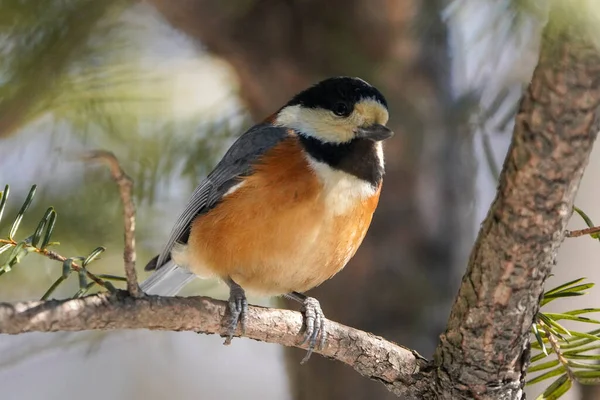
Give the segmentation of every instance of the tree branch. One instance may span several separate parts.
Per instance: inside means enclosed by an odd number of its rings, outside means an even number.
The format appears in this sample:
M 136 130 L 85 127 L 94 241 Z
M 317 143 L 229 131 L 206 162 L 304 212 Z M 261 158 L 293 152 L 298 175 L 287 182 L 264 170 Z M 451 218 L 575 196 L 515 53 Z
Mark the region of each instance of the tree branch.
M 546 28 L 539 62 L 518 112 L 511 145 L 503 167 L 497 196 L 481 228 L 446 329 L 436 353 L 437 374 L 441 399 L 522 399 L 526 368 L 529 363 L 529 340 L 532 321 L 538 310 L 544 284 L 554 264 L 557 250 L 564 238 L 567 223 L 572 213 L 574 200 L 598 130 L 598 108 L 600 104 L 600 59 L 597 48 L 573 30 L 584 25 L 569 19 L 570 29 L 559 31 L 552 23 Z M 565 20 L 555 15 L 550 21 Z
M 575 238 L 573 237 L 578 237 L 586 235 L 590 235 L 600 233 L 600 226 L 593 226 L 595 227 L 591 227 L 583 229 L 571 231 L 566 231 L 566 237 Z
M 96 284 L 105 289 L 109 291 L 113 291 L 112 285 L 108 284 L 99 277 L 88 270 L 84 268 L 71 259 L 69 264 L 71 269 L 77 272 L 84 270 L 86 276 Z M 46 257 L 51 260 L 58 261 L 62 263 L 67 262 L 67 258 L 51 250 L 46 249 L 48 248 L 40 249 L 32 247 L 32 251 Z M 0 239 L 0 244 L 8 244 L 15 247 L 19 245 L 17 241 L 10 239 Z M 0 272 L 0 276 L 4 273 L 2 272 L 4 271 Z
M 128 292 L 135 297 L 139 297 L 143 294 L 140 289 L 137 280 L 137 274 L 135 268 L 136 259 L 135 242 L 135 208 L 132 197 L 133 180 L 125 173 L 115 155 L 111 152 L 100 150 L 91 151 L 83 155 L 82 158 L 89 161 L 96 160 L 104 162 L 109 168 L 113 179 L 118 186 L 123 209 L 124 227 L 124 251 L 123 255 L 124 263 L 124 267 L 126 275 Z
M 188 331 L 225 336 L 227 327 L 222 323 L 227 309 L 225 302 L 203 297 L 165 297 L 147 296 L 140 298 L 131 297 L 120 291 L 116 295 L 100 294 L 79 299 L 10 303 L 0 303 L 0 334 L 18 334 L 30 332 L 76 331 L 91 330 L 144 329 L 174 331 Z M 426 389 L 427 382 L 418 379 L 427 368 L 427 361 L 415 352 L 371 334 L 333 322 L 328 320 L 328 343 L 325 349 L 314 351 L 325 356 L 342 362 L 352 367 L 363 376 L 380 381 L 397 394 L 417 398 L 417 393 Z M 246 328 L 246 337 L 260 341 L 303 348 L 302 321 L 302 314 L 293 311 L 250 306 Z

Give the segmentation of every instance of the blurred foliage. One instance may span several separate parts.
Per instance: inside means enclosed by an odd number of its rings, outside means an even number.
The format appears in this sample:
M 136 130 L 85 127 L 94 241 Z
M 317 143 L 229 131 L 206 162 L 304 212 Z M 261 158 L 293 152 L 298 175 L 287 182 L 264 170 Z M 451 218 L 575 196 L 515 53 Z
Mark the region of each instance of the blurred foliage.
M 182 102 L 178 73 L 184 74 L 196 67 L 195 62 L 202 55 L 173 51 L 173 58 L 156 63 L 149 62 L 143 48 L 152 39 L 161 23 L 145 6 L 125 0 L 68 0 L 45 2 L 34 0 L 0 0 L 0 139 L 18 132 L 38 121 L 55 135 L 55 151 L 48 151 L 48 158 L 61 157 L 72 150 L 73 144 L 107 148 L 115 153 L 138 182 L 138 199 L 154 200 L 154 190 L 160 179 L 167 180 L 183 175 L 197 183 L 198 178 L 220 153 L 222 144 L 246 123 L 245 114 L 239 107 L 232 109 L 230 100 L 214 111 L 200 110 L 181 116 L 173 103 Z M 65 142 L 64 132 L 70 132 L 71 138 Z M 138 16 L 145 13 L 146 17 L 141 23 Z
M 105 247 L 97 247 L 89 255 L 66 258 L 48 248 L 60 243 L 51 241 L 58 214 L 52 207 L 48 208 L 34 231 L 19 241 L 16 236 L 24 216 L 31 205 L 37 186 L 34 185 L 10 225 L 10 229 L 6 237 L 0 239 L 0 257 L 3 253 L 7 254 L 0 263 L 0 276 L 11 271 L 16 266 L 21 263 L 26 256 L 32 253 L 40 254 L 52 260 L 62 262 L 62 273 L 40 299 L 47 300 L 62 283 L 75 271 L 78 277 L 79 289 L 73 297 L 77 298 L 86 295 L 96 285 L 112 292 L 116 290 L 110 281 L 126 281 L 123 277 L 105 274 L 96 275 L 88 270 L 89 264 L 95 260 L 105 251 Z M 4 191 L 0 193 L 0 222 L 5 209 L 9 195 L 9 186 L 5 185 Z
M 114 260 L 121 255 L 112 249 L 121 249 L 120 205 L 116 188 L 105 170 L 81 162 L 76 155 L 81 151 L 100 148 L 114 152 L 135 182 L 134 197 L 140 214 L 138 234 L 139 258 L 142 262 L 151 257 L 168 229 L 155 229 L 173 218 L 171 203 L 184 200 L 248 122 L 246 113 L 233 98 L 233 93 L 217 93 L 206 83 L 224 78 L 217 71 L 214 76 L 201 75 L 203 71 L 226 70 L 222 65 L 206 67 L 211 61 L 198 49 L 161 21 L 149 6 L 126 0 L 60 0 L 48 2 L 33 0 L 0 0 L 0 149 L 11 147 L 14 154 L 39 143 L 48 143 L 50 147 L 37 146 L 35 159 L 13 163 L 2 159 L 0 150 L 0 178 L 17 187 L 35 182 L 42 184 L 29 214 L 42 217 L 45 211 L 39 204 L 54 204 L 58 209 L 70 211 L 61 215 L 61 224 L 56 225 L 54 233 L 64 241 L 63 251 L 69 254 L 88 254 L 97 242 L 110 249 L 96 266 L 101 273 L 117 274 Z M 2 298 L 28 298 L 25 282 L 36 286 L 55 278 L 49 262 L 30 262 L 28 258 L 20 269 L 2 281 Z M 23 220 L 22 230 L 30 231 L 36 229 L 35 220 Z M 12 214 L 18 211 L 16 203 L 8 205 L 6 212 Z M 8 230 L 9 225 L 0 222 L 0 232 Z M 66 285 L 76 285 L 72 278 Z
M 123 0 L 108 0 L 100 2 L 92 0 L 80 0 L 41 2 L 34 0 L 1 0 L 0 6 L 2 16 L 0 20 L 0 35 L 2 46 L 0 70 L 0 137 L 9 135 L 25 123 L 39 117 L 41 114 L 65 103 L 61 96 L 70 92 L 62 90 L 61 86 L 75 83 L 75 79 L 69 80 L 73 71 L 95 62 L 97 55 L 111 45 L 110 34 L 114 26 L 114 18 L 127 2 Z M 107 40 L 90 40 L 93 33 L 102 34 Z

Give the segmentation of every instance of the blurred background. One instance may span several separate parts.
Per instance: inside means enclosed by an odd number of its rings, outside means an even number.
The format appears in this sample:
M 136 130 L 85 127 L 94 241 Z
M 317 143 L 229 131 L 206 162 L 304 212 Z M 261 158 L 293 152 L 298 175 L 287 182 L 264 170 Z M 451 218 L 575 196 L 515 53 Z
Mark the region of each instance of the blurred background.
M 66 256 L 84 256 L 100 245 L 108 249 L 91 267 L 92 272 L 122 275 L 122 214 L 117 189 L 104 167 L 80 162 L 76 156 L 85 150 L 104 149 L 115 153 L 136 183 L 138 272 L 143 280 L 142 266 L 158 252 L 189 195 L 236 137 L 250 125 L 275 111 L 294 93 L 323 78 L 335 75 L 359 76 L 377 86 L 388 99 L 395 137 L 386 143 L 386 176 L 380 204 L 365 243 L 344 271 L 309 294 L 319 299 L 328 318 L 406 344 L 429 358 L 444 327 L 477 230 L 495 194 L 496 182 L 509 142 L 519 97 L 536 64 L 540 31 L 547 15 L 544 0 L 331 0 L 326 3 L 316 0 L 101 0 L 0 0 L 0 185 L 11 184 L 11 196 L 1 236 L 32 184 L 38 184 L 38 193 L 21 231 L 31 232 L 50 204 L 57 209 L 56 250 Z M 132 331 L 37 334 L 0 337 L 0 386 L 3 399 L 258 399 L 297 400 L 394 398 L 380 384 L 366 380 L 344 365 L 318 357 L 301 367 L 302 351 L 246 340 L 234 340 L 232 347 L 221 346 L 222 338 L 186 333 Z M 0 302 L 38 299 L 61 273 L 61 264 L 32 255 L 0 280 Z M 600 249 L 594 240 L 582 238 L 566 240 L 550 285 L 585 276 L 600 283 L 596 259 Z M 600 154 L 595 152 L 576 204 L 599 220 L 597 177 Z M 216 281 L 195 281 L 183 292 L 225 298 L 228 291 Z M 598 291 L 573 303 L 557 303 L 558 309 L 600 305 Z M 70 278 L 53 296 L 68 297 L 77 290 L 77 278 Z M 570 399 L 600 398 L 593 389 L 572 391 Z M 255 304 L 286 306 L 274 299 L 250 299 Z M 571 229 L 584 227 L 581 221 L 573 220 Z

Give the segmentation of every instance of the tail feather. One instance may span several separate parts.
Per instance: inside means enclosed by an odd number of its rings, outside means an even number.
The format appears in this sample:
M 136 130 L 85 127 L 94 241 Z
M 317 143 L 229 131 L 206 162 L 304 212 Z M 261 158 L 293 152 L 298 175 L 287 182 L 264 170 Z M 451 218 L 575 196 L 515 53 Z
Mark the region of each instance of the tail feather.
M 178 266 L 171 260 L 156 270 L 154 272 L 149 278 L 142 282 L 140 286 L 143 292 L 150 295 L 171 296 L 178 294 L 180 290 L 190 282 L 196 278 L 196 275 L 183 268 Z M 154 260 L 147 264 L 150 265 Z

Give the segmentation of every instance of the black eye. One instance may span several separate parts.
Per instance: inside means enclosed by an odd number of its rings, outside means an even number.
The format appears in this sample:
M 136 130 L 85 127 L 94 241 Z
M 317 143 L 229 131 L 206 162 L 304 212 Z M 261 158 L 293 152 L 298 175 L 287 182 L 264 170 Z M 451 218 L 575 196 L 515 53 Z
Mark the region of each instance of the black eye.
M 350 109 L 346 103 L 340 102 L 335 104 L 332 110 L 334 114 L 338 116 L 345 117 L 349 116 L 351 113 Z

